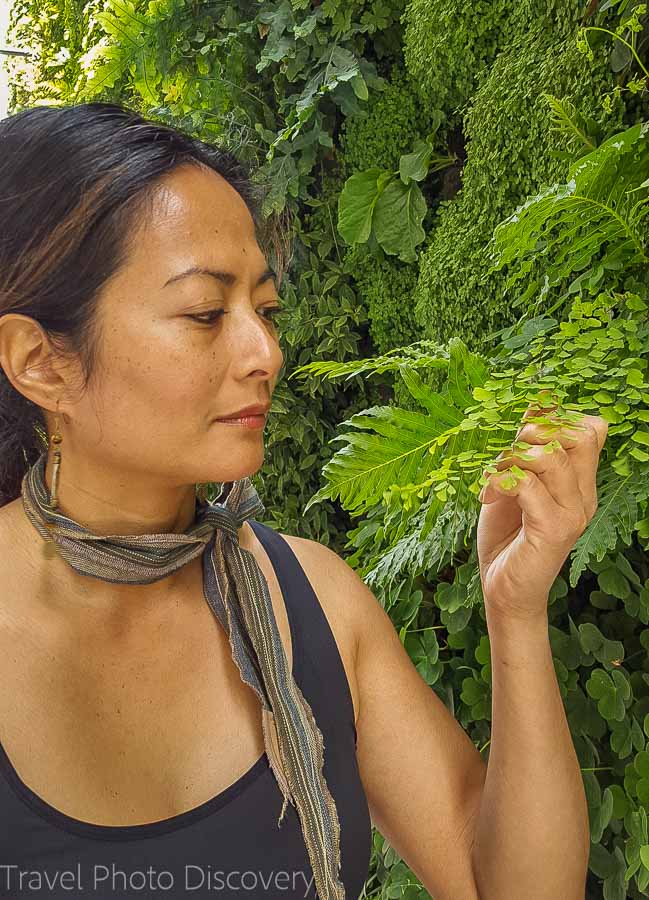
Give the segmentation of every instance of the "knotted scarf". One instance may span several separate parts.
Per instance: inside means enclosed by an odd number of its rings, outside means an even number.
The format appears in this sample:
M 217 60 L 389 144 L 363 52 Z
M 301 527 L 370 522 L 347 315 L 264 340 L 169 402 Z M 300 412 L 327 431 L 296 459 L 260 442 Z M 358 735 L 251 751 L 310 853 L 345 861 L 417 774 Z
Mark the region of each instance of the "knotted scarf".
M 289 801 L 297 809 L 319 899 L 324 900 L 345 900 L 344 887 L 338 878 L 340 866 L 340 830 L 336 806 L 323 774 L 324 741 L 310 706 L 291 674 L 277 627 L 267 582 L 253 554 L 239 546 L 238 532 L 243 522 L 266 510 L 249 478 L 226 483 L 214 504 L 197 498 L 195 520 L 185 532 L 132 535 L 97 535 L 49 506 L 50 499 L 45 479 L 46 449 L 22 479 L 22 498 L 26 515 L 51 548 L 81 574 L 114 583 L 147 584 L 164 578 L 202 553 L 203 588 L 206 601 L 227 632 L 232 652 L 243 681 L 256 691 L 261 703 L 264 744 L 269 763 L 284 799 L 278 822 L 279 827 Z

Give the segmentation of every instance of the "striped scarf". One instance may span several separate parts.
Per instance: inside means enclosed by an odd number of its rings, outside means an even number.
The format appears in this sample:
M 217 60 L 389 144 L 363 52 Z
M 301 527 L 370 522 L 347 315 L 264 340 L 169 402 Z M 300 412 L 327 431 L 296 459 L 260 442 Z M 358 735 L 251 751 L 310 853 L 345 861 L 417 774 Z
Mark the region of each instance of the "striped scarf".
M 270 765 L 284 799 L 278 822 L 279 827 L 289 801 L 296 807 L 313 872 L 318 897 L 322 900 L 345 900 L 345 890 L 338 877 L 340 866 L 340 830 L 336 806 L 323 775 L 324 742 L 310 706 L 290 672 L 273 611 L 267 582 L 253 554 L 239 546 L 238 532 L 243 522 L 266 510 L 249 478 L 226 483 L 216 503 L 197 500 L 195 521 L 185 532 L 132 535 L 96 535 L 49 506 L 49 494 L 45 481 L 46 449 L 22 479 L 22 496 L 25 513 L 46 542 L 46 547 L 56 552 L 80 574 L 115 583 L 147 584 L 164 578 L 203 553 L 203 594 L 224 628 L 243 681 L 256 691 L 261 703 L 264 744 Z

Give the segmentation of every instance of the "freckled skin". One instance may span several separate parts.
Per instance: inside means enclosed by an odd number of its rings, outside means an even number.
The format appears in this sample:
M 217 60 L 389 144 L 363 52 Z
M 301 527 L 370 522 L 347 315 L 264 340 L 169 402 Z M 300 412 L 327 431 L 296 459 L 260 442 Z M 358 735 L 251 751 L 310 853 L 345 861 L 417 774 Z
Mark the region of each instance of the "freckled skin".
M 101 293 L 98 310 L 101 333 L 99 365 L 85 392 L 79 392 L 80 370 L 76 360 L 60 362 L 50 381 L 20 383 L 20 389 L 44 409 L 52 433 L 57 399 L 61 399 L 62 460 L 59 481 L 60 510 L 98 533 L 136 533 L 183 530 L 193 521 L 196 482 L 226 482 L 252 475 L 262 466 L 264 455 L 264 432 L 213 421 L 251 403 L 270 401 L 283 361 L 276 328 L 265 310 L 278 304 L 278 295 L 272 279 L 255 288 L 268 263 L 257 242 L 253 220 L 242 198 L 220 175 L 203 167 L 184 165 L 161 180 L 142 226 L 130 236 L 130 258 Z M 193 275 L 163 287 L 166 280 L 194 264 L 233 272 L 238 280 L 230 287 L 207 275 Z M 0 355 L 13 343 L 34 345 L 34 329 L 22 331 L 15 321 L 0 339 Z M 125 599 L 140 586 L 106 584 L 114 603 L 122 593 Z M 223 308 L 225 313 L 200 322 L 185 317 Z M 51 486 L 51 460 L 46 471 L 46 482 Z

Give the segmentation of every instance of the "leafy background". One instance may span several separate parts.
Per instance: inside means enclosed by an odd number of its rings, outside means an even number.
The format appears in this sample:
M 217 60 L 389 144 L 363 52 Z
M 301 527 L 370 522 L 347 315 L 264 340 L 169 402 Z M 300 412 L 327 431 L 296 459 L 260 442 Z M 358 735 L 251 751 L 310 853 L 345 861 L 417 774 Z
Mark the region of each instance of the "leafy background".
M 263 212 L 291 235 L 292 259 L 282 285 L 284 372 L 274 393 L 265 466 L 253 477 L 268 509 L 268 525 L 328 544 L 354 566 L 388 612 L 414 664 L 488 760 L 491 710 L 490 653 L 474 546 L 481 474 L 514 436 L 523 410 L 542 388 L 551 389 L 563 413 L 595 411 L 609 421 L 609 436 L 598 474 L 599 509 L 551 590 L 549 613 L 553 659 L 588 797 L 592 841 L 586 900 L 645 897 L 649 883 L 649 538 L 648 281 L 646 220 L 649 173 L 646 5 L 630 0 L 495 0 L 468 4 L 457 0 L 207 0 L 16 0 L 8 42 L 33 54 L 11 59 L 12 111 L 27 106 L 96 99 L 126 102 L 143 113 L 229 147 L 254 165 L 267 191 Z M 364 898 L 418 898 L 430 895 L 376 829 Z

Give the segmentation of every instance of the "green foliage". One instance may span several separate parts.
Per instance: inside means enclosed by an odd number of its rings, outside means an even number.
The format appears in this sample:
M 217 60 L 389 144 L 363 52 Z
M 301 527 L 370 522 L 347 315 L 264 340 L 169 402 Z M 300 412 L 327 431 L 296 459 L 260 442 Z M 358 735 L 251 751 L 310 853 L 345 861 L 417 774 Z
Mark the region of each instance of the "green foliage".
M 583 10 L 583 3 L 578 0 L 523 0 L 517 3 L 500 0 L 466 3 L 461 0 L 411 0 L 405 13 L 406 27 L 404 49 L 406 65 L 411 76 L 419 85 L 424 101 L 433 102 L 452 114 L 469 100 L 500 52 L 513 48 L 528 30 L 540 27 L 556 37 L 563 34 L 578 22 Z
M 462 190 L 453 201 L 441 203 L 428 243 L 420 258 L 420 274 L 415 299 L 416 318 L 425 333 L 441 341 L 452 335 L 460 335 L 469 346 L 478 349 L 485 335 L 515 320 L 511 308 L 513 298 L 506 293 L 506 280 L 502 272 L 491 272 L 487 248 L 497 224 L 527 198 L 565 176 L 565 165 L 560 154 L 573 144 L 573 136 L 553 127 L 553 112 L 543 94 L 568 99 L 583 116 L 596 116 L 601 96 L 613 79 L 604 59 L 592 68 L 576 47 L 573 34 L 568 40 L 536 28 L 504 50 L 484 78 L 463 121 L 467 142 L 467 159 L 463 172 Z M 607 116 L 603 136 L 609 136 L 621 120 L 622 110 L 619 100 L 614 115 Z M 529 278 L 539 277 L 540 271 L 529 270 Z
M 519 334 L 509 334 L 499 352 L 484 358 L 470 353 L 457 337 L 443 347 L 428 341 L 356 363 L 311 363 L 294 372 L 294 376 L 314 375 L 331 379 L 397 372 L 422 410 L 416 413 L 393 407 L 372 407 L 345 420 L 336 441 L 345 442 L 323 469 L 326 485 L 310 500 L 310 505 L 335 496 L 361 523 L 350 535 L 362 576 L 405 632 L 447 627 L 447 647 L 465 648 L 465 663 L 471 652 L 481 667 L 459 678 L 460 658 L 440 653 L 441 644 L 430 645 L 431 668 L 424 677 L 448 700 L 449 677 L 461 703 L 457 718 L 472 730 L 476 742 L 485 736 L 478 726 L 490 720 L 490 676 L 482 617 L 480 580 L 474 549 L 478 506 L 475 497 L 500 452 L 510 446 L 524 410 L 548 389 L 565 422 L 578 426 L 581 412 L 597 412 L 609 421 L 609 436 L 598 474 L 598 510 L 571 553 L 550 597 L 552 652 L 559 685 L 586 780 L 593 843 L 609 842 L 626 851 L 629 865 L 635 860 L 629 823 L 619 841 L 620 827 L 610 832 L 615 795 L 619 811 L 649 809 L 649 775 L 644 776 L 646 739 L 637 728 L 649 711 L 649 581 L 647 520 L 649 489 L 649 303 L 647 297 L 628 292 L 574 298 L 564 323 L 545 317 L 523 323 Z M 427 388 L 418 372 L 441 369 L 447 377 L 442 392 Z M 617 796 L 609 791 L 602 806 L 600 783 L 589 770 L 601 766 L 612 773 L 604 787 L 616 786 Z M 403 640 L 413 658 L 422 664 L 422 644 Z M 620 862 L 615 852 L 609 861 L 610 879 L 620 878 Z M 637 867 L 637 889 L 641 892 L 648 874 Z M 455 571 L 450 581 L 439 581 L 441 572 Z M 586 587 L 594 574 L 597 578 L 596 591 Z M 423 599 L 411 604 L 416 586 Z
M 80 102 L 100 96 L 118 96 L 147 109 L 147 113 L 187 127 L 206 138 L 226 138 L 230 147 L 262 164 L 259 176 L 270 188 L 265 201 L 265 213 L 283 211 L 288 199 L 303 197 L 314 180 L 312 171 L 323 151 L 333 146 L 332 136 L 341 116 L 359 115 L 371 92 L 385 85 L 377 71 L 377 63 L 366 50 L 390 51 L 403 7 L 398 0 L 380 0 L 348 4 L 324 3 L 313 10 L 303 3 L 267 2 L 201 7 L 189 0 L 107 0 L 95 14 L 79 78 L 67 92 Z
M 611 70 L 616 73 L 627 72 L 632 73 L 624 87 L 618 81 L 612 93 L 618 96 L 624 91 L 633 94 L 647 94 L 649 84 L 649 72 L 642 61 L 649 39 L 649 34 L 646 29 L 648 20 L 646 3 L 642 3 L 637 0 L 606 0 L 598 6 L 595 21 L 604 24 L 609 24 L 604 17 L 608 10 L 614 10 L 619 19 L 614 31 L 609 27 L 603 27 L 599 24 L 582 28 L 578 37 L 578 46 L 592 61 L 593 57 L 591 42 L 593 37 L 601 43 L 603 38 L 609 37 L 614 38 L 609 60 Z
M 542 96 L 549 104 L 551 116 L 551 130 L 567 135 L 571 139 L 567 150 L 563 151 L 556 150 L 553 154 L 555 158 L 566 159 L 571 162 L 590 152 L 594 151 L 602 139 L 601 129 L 598 122 L 590 116 L 583 115 L 568 98 L 560 99 L 546 93 Z
M 567 182 L 553 185 L 517 208 L 513 214 L 497 227 L 493 240 L 495 264 L 492 271 L 518 260 L 519 264 L 505 283 L 508 289 L 527 274 L 533 262 L 540 256 L 544 259 L 542 296 L 551 288 L 567 282 L 567 287 L 556 303 L 562 302 L 570 294 L 585 289 L 594 294 L 607 270 L 628 270 L 647 262 L 644 219 L 649 209 L 649 122 L 637 124 L 621 134 L 616 134 L 570 167 Z M 526 303 L 539 289 L 539 281 L 534 279 L 515 305 Z
M 508 338 L 507 349 L 518 348 L 506 358 L 510 366 L 489 371 L 489 361 L 469 352 L 458 338 L 431 353 L 420 350 L 414 358 L 388 356 L 355 364 L 311 363 L 294 372 L 348 378 L 363 372 L 396 370 L 425 413 L 410 412 L 393 407 L 372 407 L 342 423 L 361 430 L 336 437 L 347 442 L 323 468 L 326 484 L 308 504 L 335 497 L 356 516 L 379 504 L 400 508 L 399 539 L 426 506 L 427 516 L 417 537 L 424 541 L 447 504 L 473 514 L 476 506 L 470 495 L 477 495 L 485 480 L 484 471 L 494 471 L 496 456 L 510 445 L 528 403 L 537 401 L 542 390 L 551 390 L 567 423 L 578 425 L 579 413 L 597 410 L 609 423 L 609 456 L 599 471 L 600 504 L 596 515 L 573 549 L 569 583 L 574 587 L 593 557 L 599 562 L 622 539 L 627 545 L 645 512 L 649 486 L 649 408 L 649 394 L 647 302 L 635 294 L 613 295 L 603 294 L 588 302 L 576 297 L 567 323 L 541 317 L 528 324 L 524 346 Z M 377 547 L 376 568 L 365 573 L 371 583 L 379 586 L 384 575 L 392 580 L 402 571 L 393 558 L 386 567 L 384 553 L 394 548 Z M 441 363 L 447 371 L 447 389 L 441 393 L 428 390 L 416 370 Z M 447 534 L 437 552 L 440 568 L 451 564 L 459 532 Z
M 477 80 L 502 46 L 499 42 L 508 35 L 505 27 L 512 5 L 503 0 L 492 3 L 483 2 L 467 4 L 453 0 L 411 0 L 406 11 L 406 26 L 404 50 L 406 64 L 413 79 L 419 83 L 422 96 L 452 111 L 463 104 L 472 94 Z
M 323 469 L 326 486 L 311 498 L 310 505 L 335 496 L 361 524 L 349 534 L 355 552 L 351 559 L 405 634 L 404 644 L 419 662 L 421 657 L 407 633 L 446 628 L 447 641 L 432 648 L 431 684 L 478 743 L 490 721 L 490 681 L 474 535 L 477 516 L 475 496 L 499 453 L 510 446 L 524 410 L 548 389 L 565 423 L 578 426 L 580 412 L 595 412 L 609 421 L 609 439 L 598 472 L 598 510 L 572 552 L 550 595 L 551 639 L 556 675 L 584 775 L 593 844 L 591 872 L 603 881 L 605 896 L 641 897 L 649 883 L 641 852 L 648 843 L 642 824 L 649 802 L 649 746 L 639 723 L 649 720 L 649 569 L 647 565 L 649 477 L 649 290 L 632 273 L 644 259 L 624 253 L 615 277 L 634 289 L 586 294 L 587 279 L 578 280 L 564 322 L 526 308 L 516 325 L 503 330 L 501 347 L 484 356 L 471 352 L 458 337 L 443 345 L 427 340 L 354 363 L 312 363 L 294 372 L 332 379 L 398 373 L 420 410 L 374 406 L 346 419 L 336 440 L 344 443 Z M 615 253 L 618 230 L 623 234 L 621 206 L 644 196 L 643 127 L 642 123 L 607 141 L 571 167 L 569 180 L 599 209 L 596 215 L 574 211 L 572 191 L 553 189 L 527 202 L 496 231 L 497 243 L 508 260 L 529 263 L 522 276 L 540 266 L 552 274 L 555 261 L 541 225 L 556 212 L 562 234 L 563 280 L 569 283 L 599 251 Z M 619 228 L 598 244 L 598 234 L 614 209 Z M 446 376 L 442 390 L 433 390 L 421 377 L 424 372 Z M 443 654 L 445 648 L 464 651 L 464 657 Z M 407 602 L 421 591 L 422 602 Z M 583 247 L 593 249 L 585 263 Z
M 30 54 L 28 58 L 14 57 L 6 61 L 10 89 L 13 99 L 11 105 L 37 105 L 43 102 L 56 102 L 70 94 L 81 70 L 81 56 L 89 39 L 98 40 L 94 23 L 94 10 L 101 6 L 100 0 L 82 3 L 68 2 L 62 3 L 57 0 L 44 0 L 36 5 L 33 0 L 14 0 L 10 15 L 11 45 L 22 48 Z
M 344 258 L 345 270 L 353 280 L 357 297 L 362 301 L 367 312 L 369 333 L 374 347 L 378 352 L 386 352 L 394 346 L 413 342 L 419 337 L 420 331 L 414 320 L 414 311 L 409 299 L 413 295 L 417 281 L 417 266 L 403 263 L 394 258 L 387 258 L 380 250 L 374 254 L 364 244 L 347 249 Z
M 392 172 L 375 167 L 352 175 L 345 184 L 339 198 L 338 215 L 338 231 L 348 244 L 365 243 L 372 238 L 387 254 L 397 255 L 404 263 L 417 261 L 416 247 L 426 238 L 422 224 L 427 212 L 426 201 L 417 183 L 424 180 L 431 170 L 438 171 L 454 163 L 455 157 L 437 155 L 433 149 L 434 131 L 425 140 L 417 139 L 412 152 L 400 156 L 398 169 Z
M 434 129 L 439 113 L 433 106 L 422 105 L 418 92 L 418 85 L 400 65 L 395 65 L 381 91 L 376 94 L 371 103 L 359 115 L 346 119 L 342 125 L 340 139 L 341 155 L 349 174 L 376 166 L 386 170 L 398 168 L 399 159 L 408 147 L 413 146 L 417 139 L 422 139 Z
M 407 149 L 415 146 L 439 127 L 440 114 L 433 106 L 421 104 L 415 83 L 411 80 L 398 62 L 391 70 L 389 81 L 368 107 L 366 114 L 346 119 L 341 130 L 341 150 L 340 159 L 347 177 L 376 166 L 387 172 L 400 170 L 400 158 L 409 156 Z M 388 257 L 371 233 L 367 244 L 349 246 L 344 249 L 345 267 L 368 311 L 368 328 L 374 347 L 380 352 L 419 338 L 419 329 L 414 320 L 414 310 L 411 300 L 417 281 L 418 263 L 403 263 L 398 257 Z M 428 185 L 420 181 L 426 196 L 430 193 Z

